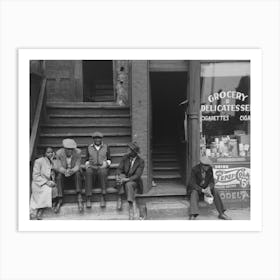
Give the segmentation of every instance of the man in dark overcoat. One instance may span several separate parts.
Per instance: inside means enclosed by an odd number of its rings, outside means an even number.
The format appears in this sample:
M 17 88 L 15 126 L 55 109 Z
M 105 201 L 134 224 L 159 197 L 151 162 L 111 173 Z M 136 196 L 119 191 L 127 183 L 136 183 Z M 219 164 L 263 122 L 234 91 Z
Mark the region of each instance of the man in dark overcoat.
M 137 207 L 135 198 L 135 194 L 138 193 L 143 194 L 143 183 L 141 177 L 145 166 L 144 161 L 139 155 L 140 149 L 137 143 L 133 141 L 133 143 L 128 144 L 128 151 L 126 155 L 122 158 L 116 172 L 116 179 L 117 185 L 119 189 L 119 196 L 117 206 L 118 210 L 121 210 L 122 204 L 121 195 L 125 192 L 127 196 L 127 200 L 129 205 L 129 219 L 131 220 L 137 217 Z
M 231 219 L 224 212 L 226 211 L 223 203 L 220 196 L 219 192 L 216 190 L 215 185 L 211 160 L 206 156 L 200 158 L 200 163 L 192 168 L 190 181 L 189 181 L 187 193 L 190 197 L 190 210 L 189 219 L 194 221 L 199 214 L 199 205 L 198 207 L 199 198 L 204 195 L 209 196 L 213 195 L 215 205 L 217 210 L 219 214 L 218 217 L 220 219 L 227 220 Z

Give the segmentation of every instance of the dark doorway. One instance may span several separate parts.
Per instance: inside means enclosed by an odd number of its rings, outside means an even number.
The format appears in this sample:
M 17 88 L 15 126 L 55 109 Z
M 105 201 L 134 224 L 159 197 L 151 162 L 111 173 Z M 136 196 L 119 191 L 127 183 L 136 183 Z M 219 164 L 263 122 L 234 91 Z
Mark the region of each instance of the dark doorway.
M 152 103 L 152 150 L 153 179 L 156 184 L 175 182 L 183 183 L 185 178 L 186 156 L 186 148 L 184 126 L 185 106 L 180 106 L 180 103 L 186 100 L 187 92 L 187 72 L 152 72 L 150 76 Z
M 114 101 L 115 97 L 114 98 L 113 81 L 113 60 L 87 60 L 83 62 L 83 92 L 84 90 L 83 98 L 84 102 L 109 102 Z

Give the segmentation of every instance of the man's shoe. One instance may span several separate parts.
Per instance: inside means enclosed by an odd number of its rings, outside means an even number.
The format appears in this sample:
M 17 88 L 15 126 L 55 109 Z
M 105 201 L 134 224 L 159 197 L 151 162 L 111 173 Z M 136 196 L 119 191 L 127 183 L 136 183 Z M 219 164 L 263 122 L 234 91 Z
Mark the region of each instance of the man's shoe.
M 105 195 L 101 195 L 100 200 L 100 207 L 104 208 L 105 206 L 106 208 L 106 204 L 104 196 Z
M 220 219 L 225 220 L 231 220 L 231 218 L 225 214 L 223 214 L 225 213 L 221 214 L 217 217 Z
M 62 199 L 59 199 L 59 200 L 56 206 L 55 207 L 54 211 L 56 214 L 59 213 L 60 209 L 62 205 Z
M 138 220 L 139 216 L 138 214 L 138 210 L 137 205 L 135 200 L 133 203 L 133 218 L 136 220 Z
M 91 202 L 91 198 L 92 197 L 88 196 L 86 202 L 86 208 L 91 208 L 92 207 Z
M 31 213 L 30 216 L 30 220 L 36 220 L 37 219 L 37 215 L 35 213 Z
M 117 201 L 117 210 L 119 210 L 119 212 L 122 208 L 122 199 L 120 196 Z
M 133 214 L 133 209 L 130 205 L 129 208 L 129 220 L 133 220 L 134 212 Z
M 196 220 L 196 216 L 194 215 L 190 215 L 189 218 L 189 220 Z
M 78 200 L 78 209 L 80 213 L 82 213 L 84 209 L 83 202 L 80 200 Z
M 37 220 L 42 220 L 43 210 L 44 209 L 38 209 L 37 214 L 36 216 Z

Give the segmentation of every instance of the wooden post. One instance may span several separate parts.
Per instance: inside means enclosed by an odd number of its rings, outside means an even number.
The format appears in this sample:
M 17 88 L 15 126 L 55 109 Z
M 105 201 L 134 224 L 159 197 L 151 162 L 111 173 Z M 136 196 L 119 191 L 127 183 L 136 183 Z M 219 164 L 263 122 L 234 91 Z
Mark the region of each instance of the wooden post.
M 148 61 L 140 60 L 132 61 L 132 91 L 131 102 L 132 124 L 132 140 L 137 142 L 140 146 L 141 152 L 140 156 L 144 159 L 145 163 L 145 168 L 142 177 L 144 188 L 144 192 L 146 192 L 150 189 L 151 185 L 150 170 L 151 157 L 150 153 L 149 128 L 149 116 L 150 118 L 149 110 L 150 106 L 149 91 L 149 80 Z
M 189 69 L 188 74 L 189 72 L 188 87 L 188 101 L 189 99 L 187 114 L 188 112 L 188 136 L 189 134 L 188 141 L 188 147 L 187 175 L 187 179 L 189 180 L 192 167 L 196 165 L 199 161 L 200 157 L 200 119 L 199 121 L 200 113 L 200 88 L 201 90 L 200 81 L 200 73 L 201 69 L 199 60 L 195 60 L 193 61 L 189 61 Z

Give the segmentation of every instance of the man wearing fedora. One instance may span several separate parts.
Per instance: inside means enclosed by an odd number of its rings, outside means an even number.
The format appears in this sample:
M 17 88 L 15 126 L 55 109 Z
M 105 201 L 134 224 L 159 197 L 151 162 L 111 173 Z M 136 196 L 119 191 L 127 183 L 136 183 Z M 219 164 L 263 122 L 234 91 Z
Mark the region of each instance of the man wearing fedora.
M 144 161 L 139 155 L 140 149 L 136 142 L 128 144 L 128 151 L 126 155 L 122 159 L 117 169 L 116 174 L 116 178 L 117 186 L 119 190 L 119 196 L 117 204 L 117 209 L 121 211 L 122 205 L 121 195 L 125 192 L 127 196 L 127 200 L 129 205 L 129 219 L 131 220 L 136 217 L 137 213 L 137 207 L 135 197 L 135 193 L 143 193 L 143 183 L 141 178 L 144 168 Z
M 81 194 L 82 186 L 80 169 L 81 161 L 81 150 L 77 148 L 76 142 L 72 139 L 64 139 L 62 142 L 63 147 L 56 152 L 56 164 L 55 169 L 57 172 L 57 179 L 58 201 L 54 209 L 55 213 L 58 213 L 62 204 L 63 194 L 64 187 L 65 183 L 70 183 L 75 185 L 75 189 L 77 194 L 78 208 L 81 213 L 83 210 L 82 196 Z
M 217 218 L 225 220 L 231 220 L 225 213 L 225 209 L 219 193 L 215 188 L 215 184 L 213 175 L 212 162 L 208 157 L 204 156 L 200 158 L 200 163 L 192 168 L 190 181 L 188 185 L 188 192 L 187 192 L 190 197 L 190 212 L 189 219 L 194 221 L 199 214 L 199 209 L 198 204 L 200 196 L 206 195 L 207 196 L 212 195 L 214 199 L 215 206 L 219 214 Z
M 93 185 L 95 188 L 98 184 L 101 189 L 100 207 L 105 207 L 106 205 L 105 197 L 107 188 L 107 183 L 108 171 L 111 164 L 110 150 L 108 146 L 102 142 L 103 134 L 99 132 L 95 132 L 92 136 L 93 140 L 92 144 L 88 146 L 87 150 L 86 163 L 86 188 L 86 207 L 91 209 L 91 203 L 92 191 Z

